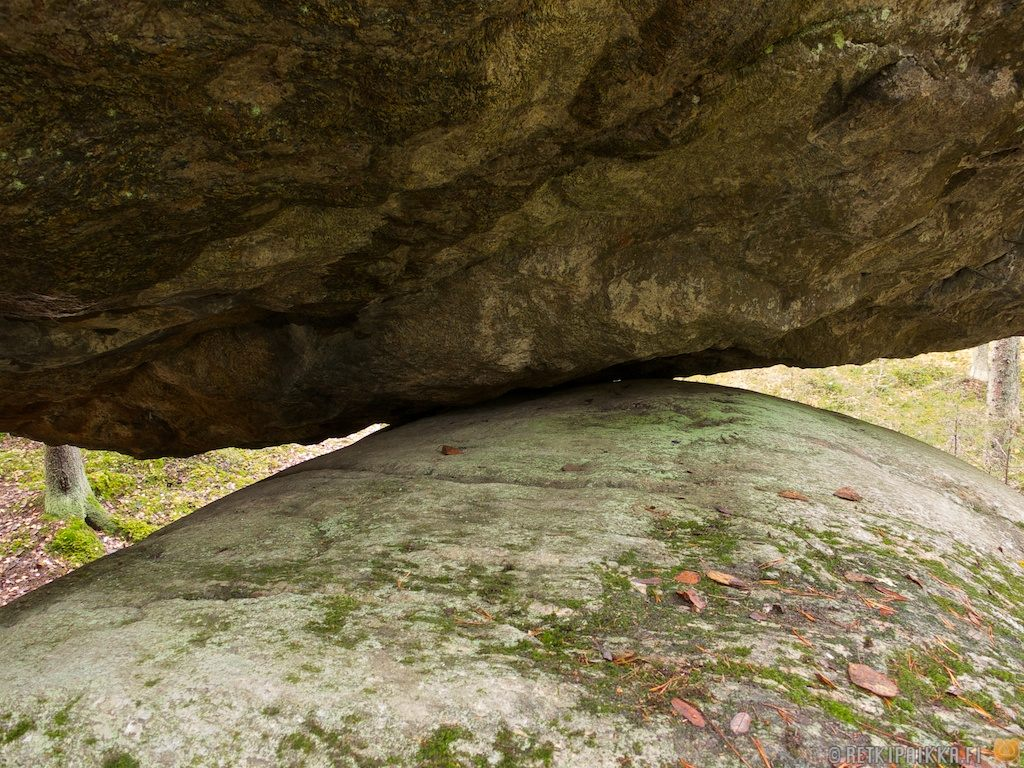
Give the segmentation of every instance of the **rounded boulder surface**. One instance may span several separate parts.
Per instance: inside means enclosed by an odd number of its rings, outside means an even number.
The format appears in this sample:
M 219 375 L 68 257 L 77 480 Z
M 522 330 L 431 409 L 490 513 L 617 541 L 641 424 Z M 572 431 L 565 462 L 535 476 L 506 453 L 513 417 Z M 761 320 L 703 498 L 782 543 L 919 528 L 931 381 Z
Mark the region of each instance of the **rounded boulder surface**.
M 751 765 L 822 765 L 857 743 L 993 746 L 993 739 L 1021 736 L 1018 714 L 1024 710 L 1024 504 L 1020 495 L 948 455 L 891 431 L 803 405 L 734 389 L 666 381 L 634 381 L 569 390 L 441 415 L 377 434 L 237 492 L 0 610 L 0 764 L 44 766 L 144 765 L 514 767 L 735 766 L 739 754 Z

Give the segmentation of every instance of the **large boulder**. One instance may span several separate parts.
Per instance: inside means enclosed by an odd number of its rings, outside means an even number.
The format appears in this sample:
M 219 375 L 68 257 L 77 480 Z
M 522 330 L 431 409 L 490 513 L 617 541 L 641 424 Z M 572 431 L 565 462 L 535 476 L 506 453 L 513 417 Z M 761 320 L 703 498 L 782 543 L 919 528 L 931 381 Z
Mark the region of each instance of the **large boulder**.
M 0 609 L 0 764 L 7 766 L 313 766 L 459 768 L 736 766 L 736 750 L 752 765 L 804 765 L 837 765 L 855 744 L 992 746 L 995 738 L 1020 737 L 1024 692 L 1024 501 L 1018 494 L 948 455 L 893 432 L 799 404 L 731 389 L 670 382 L 629 382 L 574 390 L 429 419 L 380 433 L 236 493 L 131 546 Z M 867 666 L 899 687 L 889 703 L 851 683 L 849 664 Z M 704 575 L 693 587 L 674 579 L 680 571 L 721 572 L 743 581 L 730 588 Z M 743 711 L 751 717 L 750 733 L 736 733 L 729 725 Z M 872 685 L 870 674 L 855 666 L 854 678 Z
M 857 0 L 494 0 L 483 2 L 429 0 L 144 2 L 7 0 L 0 7 L 0 272 L 0 430 L 143 455 L 187 454 L 219 446 L 309 441 L 526 388 L 597 377 L 676 374 L 784 362 L 818 366 L 956 347 L 1024 331 L 1020 265 L 1024 203 L 1021 87 L 1024 5 L 1004 0 L 926 0 L 867 5 Z

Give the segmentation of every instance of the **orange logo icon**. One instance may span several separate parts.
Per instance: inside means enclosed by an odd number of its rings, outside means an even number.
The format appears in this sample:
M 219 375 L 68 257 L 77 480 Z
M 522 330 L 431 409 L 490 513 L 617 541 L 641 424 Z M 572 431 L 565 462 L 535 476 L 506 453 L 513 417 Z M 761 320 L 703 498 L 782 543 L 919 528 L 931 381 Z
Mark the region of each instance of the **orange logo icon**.
M 996 739 L 994 743 L 993 752 L 995 758 L 1005 763 L 1017 762 L 1019 759 L 1021 742 L 1017 739 Z

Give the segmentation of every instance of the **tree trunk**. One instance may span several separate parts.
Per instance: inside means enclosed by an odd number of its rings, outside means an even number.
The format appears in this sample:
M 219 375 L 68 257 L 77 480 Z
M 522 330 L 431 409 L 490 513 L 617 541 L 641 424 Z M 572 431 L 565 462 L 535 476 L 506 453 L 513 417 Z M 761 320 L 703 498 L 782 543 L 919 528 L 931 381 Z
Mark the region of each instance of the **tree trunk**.
M 989 344 L 986 343 L 973 348 L 969 378 L 978 381 L 987 383 L 989 380 Z
M 989 374 L 987 397 L 988 427 L 989 431 L 986 462 L 990 469 L 1003 469 L 1004 480 L 1008 473 L 1011 443 L 1019 421 L 1021 396 L 1019 350 L 1020 337 L 1011 337 L 990 343 Z
M 45 475 L 45 511 L 48 517 L 67 520 L 76 518 L 83 519 L 95 528 L 110 532 L 116 532 L 117 527 L 95 496 L 86 476 L 83 457 L 80 448 L 67 445 L 45 447 L 44 463 Z

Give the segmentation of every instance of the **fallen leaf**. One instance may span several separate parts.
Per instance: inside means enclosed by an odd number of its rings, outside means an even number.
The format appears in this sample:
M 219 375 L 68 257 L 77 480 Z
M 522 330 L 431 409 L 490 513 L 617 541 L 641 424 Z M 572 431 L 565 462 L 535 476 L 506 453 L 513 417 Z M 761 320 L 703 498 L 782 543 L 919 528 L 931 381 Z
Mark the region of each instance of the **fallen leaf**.
M 856 572 L 852 571 L 848 571 L 844 573 L 844 578 L 848 581 L 858 583 L 876 584 L 878 580 L 874 577 Z
M 903 575 L 909 580 L 916 584 L 920 588 L 924 589 L 924 585 L 918 577 L 911 573 L 907 573 Z
M 687 719 L 690 723 L 699 728 L 704 728 L 706 724 L 704 717 L 698 709 L 691 704 L 679 698 L 672 698 L 671 705 L 674 711 L 679 715 Z
M 863 500 L 863 496 L 855 490 L 847 486 L 845 486 L 837 489 L 833 494 L 835 497 L 853 502 L 859 502 Z
M 873 693 L 883 698 L 892 698 L 898 695 L 899 691 L 897 684 L 885 675 L 866 665 L 854 663 L 850 663 L 848 667 L 848 675 L 851 682 L 858 687 Z
M 758 611 L 754 611 L 749 614 L 749 618 L 756 621 L 761 622 L 765 622 L 769 621 L 769 617 L 762 612 Z
M 693 588 L 685 590 L 677 590 L 677 594 L 689 603 L 693 611 L 700 614 L 707 606 L 706 600 Z
M 751 716 L 746 712 L 741 711 L 734 715 L 730 722 L 730 730 L 737 735 L 742 735 L 749 732 L 751 724 Z
M 462 450 L 454 446 L 445 444 L 440 447 L 440 452 L 444 455 L 448 456 L 461 454 L 464 452 Z
M 632 588 L 640 594 L 646 597 L 648 593 L 648 584 L 644 580 L 636 579 L 630 579 L 630 583 Z
M 805 502 L 809 502 L 810 500 L 805 494 L 792 490 L 783 490 L 778 493 L 779 496 L 785 499 Z
M 561 471 L 566 472 L 582 472 L 586 470 L 586 466 L 578 464 L 566 464 L 562 466 Z
M 693 571 L 685 570 L 676 574 L 674 578 L 676 582 L 688 585 L 693 585 L 698 583 L 701 578 L 700 574 Z
M 737 589 L 750 591 L 750 585 L 742 579 L 731 574 L 714 570 L 708 570 L 705 575 L 711 580 L 717 583 Z

